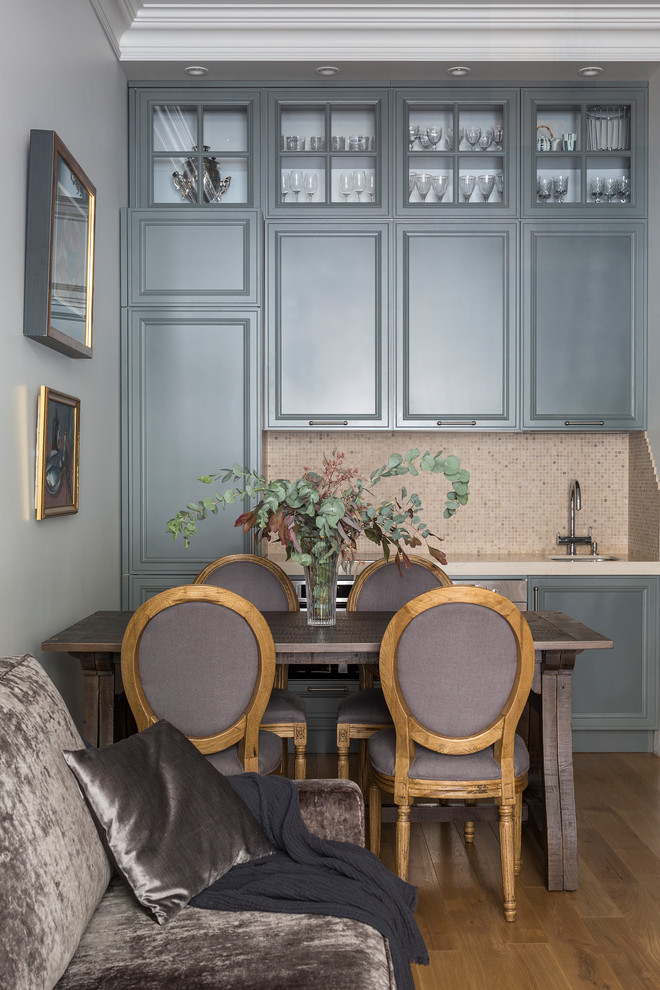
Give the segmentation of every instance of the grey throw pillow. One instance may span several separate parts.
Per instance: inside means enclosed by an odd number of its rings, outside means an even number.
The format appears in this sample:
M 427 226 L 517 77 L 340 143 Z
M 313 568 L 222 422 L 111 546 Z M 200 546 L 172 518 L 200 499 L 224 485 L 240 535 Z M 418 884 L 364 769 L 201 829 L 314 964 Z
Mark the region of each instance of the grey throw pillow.
M 109 853 L 136 896 L 161 925 L 171 919 L 190 899 L 238 864 L 273 853 L 274 849 L 248 808 L 225 779 L 178 729 L 163 719 L 148 729 L 106 748 L 64 751 L 64 758 L 75 775 Z

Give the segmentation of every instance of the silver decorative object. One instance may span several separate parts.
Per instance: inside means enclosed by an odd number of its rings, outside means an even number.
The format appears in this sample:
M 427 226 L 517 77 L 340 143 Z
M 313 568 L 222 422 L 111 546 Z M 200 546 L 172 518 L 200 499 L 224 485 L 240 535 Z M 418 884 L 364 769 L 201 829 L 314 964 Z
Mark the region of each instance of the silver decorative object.
M 203 161 L 203 175 L 202 198 L 204 203 L 211 203 L 219 201 L 230 185 L 231 175 L 221 179 L 220 170 L 221 163 L 213 156 L 204 156 Z M 198 203 L 198 158 L 189 157 L 184 161 L 182 171 L 173 171 L 172 178 L 176 189 L 181 193 L 183 198 L 193 203 Z M 209 151 L 210 147 L 205 145 L 202 150 Z M 193 151 L 197 152 L 199 147 L 193 146 Z

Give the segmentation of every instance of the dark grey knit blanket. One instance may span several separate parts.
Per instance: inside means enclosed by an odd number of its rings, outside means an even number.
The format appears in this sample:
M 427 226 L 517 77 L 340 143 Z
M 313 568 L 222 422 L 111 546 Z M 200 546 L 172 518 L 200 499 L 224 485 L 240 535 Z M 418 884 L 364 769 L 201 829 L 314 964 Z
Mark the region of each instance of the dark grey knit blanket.
M 301 819 L 297 787 L 284 777 L 263 777 L 252 772 L 226 778 L 246 804 L 277 851 L 271 856 L 236 866 L 191 900 L 190 904 L 199 908 L 226 910 L 257 910 L 280 913 L 319 914 L 348 918 L 371 925 L 389 940 L 398 990 L 415 990 L 409 963 L 428 964 L 428 953 L 414 917 L 418 891 L 386 868 L 373 853 L 352 843 L 324 840 L 311 833 Z

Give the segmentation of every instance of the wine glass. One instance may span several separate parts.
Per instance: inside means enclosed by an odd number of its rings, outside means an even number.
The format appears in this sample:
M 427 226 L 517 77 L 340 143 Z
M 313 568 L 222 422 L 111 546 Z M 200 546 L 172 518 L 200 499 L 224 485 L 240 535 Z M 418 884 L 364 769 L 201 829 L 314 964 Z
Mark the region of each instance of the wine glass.
M 409 150 L 413 149 L 414 144 L 418 137 L 420 129 L 420 124 L 409 124 Z
M 299 195 L 303 188 L 304 182 L 304 174 L 302 170 L 298 169 L 291 169 L 289 180 L 291 191 L 295 193 L 296 203 L 298 200 Z
M 425 201 L 431 187 L 432 177 L 429 173 L 423 172 L 417 174 L 415 182 L 416 187 L 423 201 Z
M 353 172 L 353 188 L 358 197 L 358 201 L 361 201 L 361 196 L 366 188 L 366 171 L 361 169 Z
M 434 151 L 438 144 L 442 137 L 443 131 L 442 127 L 432 127 L 427 129 L 427 136 Z
M 442 201 L 446 192 L 448 184 L 448 174 L 440 174 L 440 175 L 432 177 L 432 187 L 438 202 Z
M 493 130 L 493 150 L 502 151 L 503 132 L 503 128 L 501 124 L 496 124 Z
M 409 172 L 409 178 L 408 182 L 409 192 L 409 198 L 416 186 L 416 182 L 417 174 L 416 172 Z
M 431 147 L 431 142 L 430 138 L 428 134 L 428 129 L 420 129 L 417 139 L 422 149 L 427 150 Z
M 314 172 L 305 173 L 304 182 L 304 189 L 310 203 L 318 189 L 318 175 Z
M 448 128 L 445 140 L 445 147 L 447 151 L 453 151 L 454 147 L 454 133 L 452 128 Z
M 281 190 L 282 202 L 286 202 L 287 196 L 290 191 L 290 173 L 287 171 L 281 171 Z
M 545 203 L 549 200 L 552 194 L 552 180 L 548 177 L 539 176 L 537 179 L 537 194 L 540 200 Z
M 501 197 L 503 196 L 504 180 L 503 173 L 498 171 L 495 175 L 495 186 L 498 193 Z
M 604 190 L 604 177 L 596 176 L 592 178 L 590 187 L 591 195 L 595 203 L 599 203 L 602 201 Z
M 478 144 L 482 151 L 486 151 L 490 146 L 493 142 L 493 133 L 492 129 L 485 129 L 482 133 L 479 139 Z
M 344 196 L 344 200 L 346 203 L 353 190 L 353 175 L 350 173 L 341 173 L 339 180 L 339 187 L 340 193 Z
M 480 191 L 485 202 L 487 202 L 495 186 L 495 176 L 492 174 L 480 174 L 477 179 Z
M 619 195 L 621 204 L 629 200 L 631 194 L 630 177 L 627 175 L 622 175 L 617 181 L 617 191 Z
M 375 179 L 375 172 L 368 172 L 366 179 L 366 190 L 370 198 L 370 201 L 373 202 L 375 197 L 376 186 Z
M 476 179 L 475 175 L 461 175 L 459 179 L 459 185 L 461 193 L 465 202 L 469 201 L 475 187 Z
M 604 196 L 607 200 L 609 204 L 616 194 L 617 190 L 617 179 L 610 177 L 604 179 L 604 191 L 603 189 Z
M 465 129 L 465 138 L 470 146 L 470 150 L 474 151 L 477 144 L 480 140 L 482 132 L 480 127 L 470 127 Z
M 569 175 L 556 175 L 552 177 L 552 182 L 553 194 L 559 203 L 563 203 L 568 192 L 569 180 Z

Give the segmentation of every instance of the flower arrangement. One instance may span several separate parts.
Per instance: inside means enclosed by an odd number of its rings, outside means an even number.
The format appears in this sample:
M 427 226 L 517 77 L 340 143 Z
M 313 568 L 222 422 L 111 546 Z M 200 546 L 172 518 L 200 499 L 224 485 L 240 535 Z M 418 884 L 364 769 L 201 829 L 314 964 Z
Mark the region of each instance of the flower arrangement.
M 181 534 L 187 547 L 197 531 L 197 522 L 246 499 L 257 500 L 256 507 L 238 516 L 235 524 L 246 532 L 254 530 L 259 540 L 280 542 L 285 549 L 287 557 L 306 567 L 333 559 L 351 562 L 357 557 L 357 539 L 362 535 L 381 548 L 386 560 L 395 550 L 397 565 L 407 565 L 406 548 L 414 548 L 426 543 L 429 553 L 442 564 L 448 563 L 445 554 L 427 541 L 442 539 L 431 532 L 421 519 L 422 505 L 419 496 L 402 487 L 396 493 L 378 501 L 374 500 L 372 488 L 383 480 L 427 472 L 443 475 L 452 488 L 446 495 L 444 517 L 449 518 L 468 501 L 469 472 L 460 467 L 460 459 L 452 454 L 444 458 L 441 451 L 434 455 L 413 449 L 402 455 L 394 452 L 385 464 L 371 473 L 368 481 L 360 477 L 357 469 L 345 465 L 345 454 L 335 450 L 330 457 L 324 457 L 321 473 L 305 468 L 301 477 L 293 481 L 281 479 L 269 481 L 257 471 L 237 465 L 200 478 L 205 484 L 237 482 L 244 478 L 242 487 L 231 487 L 189 504 L 168 521 L 167 528 L 174 540 Z

